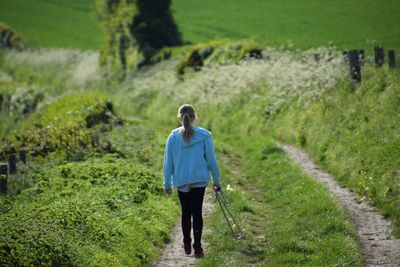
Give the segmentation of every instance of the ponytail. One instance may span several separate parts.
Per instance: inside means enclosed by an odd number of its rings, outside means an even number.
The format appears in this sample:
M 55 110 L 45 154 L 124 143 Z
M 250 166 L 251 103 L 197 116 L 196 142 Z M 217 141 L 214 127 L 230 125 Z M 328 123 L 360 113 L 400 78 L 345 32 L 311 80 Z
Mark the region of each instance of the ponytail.
M 192 124 L 196 117 L 195 111 L 193 107 L 194 106 L 192 106 L 188 104 L 184 104 L 186 105 L 182 105 L 179 109 L 178 116 L 180 119 L 183 126 L 183 128 L 180 132 L 185 142 L 188 143 L 190 142 L 190 138 L 194 135 L 194 130 Z
M 181 133 L 185 142 L 188 143 L 189 143 L 190 139 L 194 134 L 194 131 L 192 126 L 190 117 L 188 114 L 184 114 L 183 117 L 183 126 L 184 128 L 182 132 Z

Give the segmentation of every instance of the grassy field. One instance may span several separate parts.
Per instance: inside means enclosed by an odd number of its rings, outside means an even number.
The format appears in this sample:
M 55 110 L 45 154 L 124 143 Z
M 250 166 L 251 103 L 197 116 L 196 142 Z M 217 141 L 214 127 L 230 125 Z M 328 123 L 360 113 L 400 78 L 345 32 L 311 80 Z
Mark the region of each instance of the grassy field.
M 261 43 L 270 46 L 278 46 L 286 43 L 290 40 L 296 47 L 305 48 L 320 46 L 326 46 L 331 43 L 341 48 L 352 47 L 366 47 L 368 40 L 375 40 L 388 47 L 398 47 L 400 43 L 398 31 L 400 27 L 400 19 L 397 15 L 400 11 L 400 3 L 395 0 L 391 0 L 383 2 L 375 0 L 365 0 L 349 1 L 343 0 L 326 2 L 322 0 L 288 1 L 271 0 L 265 1 L 252 0 L 248 1 L 228 1 L 217 0 L 208 2 L 197 0 L 192 1 L 174 0 L 173 5 L 177 21 L 181 28 L 185 39 L 195 43 L 217 38 L 235 38 L 240 39 L 252 37 Z
M 11 1 L 5 0 L 0 0 L 0 20 L 8 24 L 21 34 L 27 44 L 37 47 L 66 48 L 85 50 L 99 50 L 101 39 L 101 34 L 96 21 L 94 13 L 94 1 L 81 1 L 69 0 L 65 1 L 59 0 L 39 0 L 35 1 L 25 0 L 15 0 Z
M 388 48 L 398 48 L 400 44 L 400 38 L 398 32 L 400 25 L 400 3 L 396 0 L 381 1 L 373 0 L 361 0 L 349 1 L 343 0 L 326 2 L 322 0 L 286 1 L 270 0 L 266 1 L 254 0 L 245 1 L 237 0 L 232 1 L 212 0 L 172 0 L 172 8 L 176 20 L 185 40 L 192 43 L 204 42 L 215 39 L 253 39 L 265 46 L 275 46 L 286 45 L 290 40 L 296 48 L 305 49 L 311 47 L 334 45 L 341 49 L 358 47 L 367 49 L 375 44 L 382 44 Z M 28 43 L 35 46 L 76 48 L 84 50 L 98 50 L 101 42 L 101 34 L 96 24 L 93 8 L 95 0 L 82 1 L 40 0 L 34 2 L 27 0 L 16 0 L 12 1 L 0 0 L 0 20 L 9 24 L 24 36 Z

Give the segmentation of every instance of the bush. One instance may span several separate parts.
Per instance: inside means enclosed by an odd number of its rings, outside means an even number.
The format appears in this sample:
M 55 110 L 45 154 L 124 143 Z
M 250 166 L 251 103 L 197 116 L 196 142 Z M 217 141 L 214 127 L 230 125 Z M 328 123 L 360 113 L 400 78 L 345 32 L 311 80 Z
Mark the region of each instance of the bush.
M 9 153 L 7 147 L 13 146 L 17 149 L 24 147 L 33 156 L 45 156 L 52 152 L 59 151 L 65 153 L 66 158 L 70 160 L 83 160 L 85 150 L 87 150 L 92 142 L 91 138 L 99 129 L 94 128 L 98 125 L 103 125 L 102 130 L 107 131 L 112 128 L 111 122 L 117 121 L 122 122 L 113 112 L 113 108 L 112 103 L 108 101 L 106 96 L 95 94 L 89 94 L 78 96 L 66 96 L 50 104 L 45 108 L 35 113 L 22 127 L 21 133 L 15 136 L 16 140 L 5 146 L 0 154 L 0 159 L 5 159 Z M 111 144 L 103 151 L 106 152 L 112 152 Z M 21 109 L 25 107 L 24 105 L 20 106 L 16 105 Z
M 23 48 L 23 44 L 20 35 L 13 30 L 10 26 L 1 22 L 0 23 L 0 49 L 21 49 Z
M 168 239 L 169 227 L 175 223 L 177 209 L 173 200 L 165 200 L 159 173 L 125 159 L 119 159 L 114 154 L 99 158 L 91 158 L 84 162 L 71 162 L 54 167 L 48 164 L 38 172 L 34 173 L 34 187 L 22 190 L 19 195 L 0 197 L 0 229 L 8 229 L 0 235 L 0 266 L 89 266 L 96 262 L 95 266 L 142 266 L 147 265 L 156 254 L 156 246 L 160 246 Z M 107 256 L 113 255 L 113 261 Z
M 31 88 L 19 87 L 14 93 L 11 97 L 10 100 L 9 106 L 9 110 L 11 114 L 18 114 L 27 115 L 25 114 L 33 113 L 36 109 L 37 105 L 43 98 L 43 94 L 34 90 Z
M 205 44 L 199 44 L 192 47 L 181 60 L 178 66 L 178 70 L 179 74 L 184 74 L 186 68 L 191 68 L 195 70 L 200 70 L 202 66 L 210 64 L 219 64 L 223 65 L 234 64 L 245 58 L 246 56 L 253 57 L 258 59 L 262 58 L 262 50 L 260 46 L 255 43 L 251 42 L 238 42 L 234 43 L 223 41 L 212 41 Z

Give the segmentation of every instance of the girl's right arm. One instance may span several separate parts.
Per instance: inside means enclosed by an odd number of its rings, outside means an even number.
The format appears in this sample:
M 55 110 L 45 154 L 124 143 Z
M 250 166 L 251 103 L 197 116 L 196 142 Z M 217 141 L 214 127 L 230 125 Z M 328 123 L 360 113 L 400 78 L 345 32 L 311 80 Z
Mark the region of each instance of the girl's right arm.
M 212 175 L 213 180 L 213 184 L 218 185 L 220 184 L 220 173 L 217 161 L 214 150 L 214 146 L 211 136 L 205 140 L 205 156 Z

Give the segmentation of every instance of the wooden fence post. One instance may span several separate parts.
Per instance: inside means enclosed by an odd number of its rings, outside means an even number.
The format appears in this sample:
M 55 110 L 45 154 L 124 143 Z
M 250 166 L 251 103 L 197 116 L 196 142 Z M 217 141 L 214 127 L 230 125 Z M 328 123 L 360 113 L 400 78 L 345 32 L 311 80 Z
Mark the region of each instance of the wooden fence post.
M 344 63 L 347 64 L 348 62 L 348 51 L 344 51 L 342 52 Z
M 389 50 L 388 53 L 389 68 L 393 69 L 396 68 L 396 64 L 395 51 L 393 50 Z
M 359 58 L 359 51 L 357 50 L 352 50 L 348 52 L 348 57 L 350 69 L 350 75 L 353 81 L 360 82 L 361 80 L 361 68 Z
M 8 164 L 9 174 L 15 174 L 17 170 L 16 165 L 16 158 L 15 154 L 11 154 L 10 156 L 9 154 L 8 160 Z
M 26 164 L 26 151 L 25 149 L 21 149 L 19 152 L 19 157 L 21 161 L 25 164 Z
M 382 67 L 384 63 L 384 51 L 383 47 L 374 46 L 376 47 L 374 47 L 375 55 L 375 64 L 377 68 Z
M 91 144 L 93 148 L 98 147 L 99 145 L 99 136 L 96 134 L 92 134 L 90 138 L 91 138 Z
M 365 62 L 365 51 L 364 49 L 360 49 L 359 51 L 358 49 L 359 57 L 359 61 L 361 66 L 363 66 Z
M 7 192 L 7 187 L 8 169 L 7 164 L 0 164 L 0 195 L 2 194 L 6 194 Z

